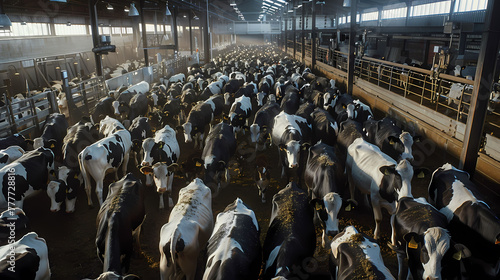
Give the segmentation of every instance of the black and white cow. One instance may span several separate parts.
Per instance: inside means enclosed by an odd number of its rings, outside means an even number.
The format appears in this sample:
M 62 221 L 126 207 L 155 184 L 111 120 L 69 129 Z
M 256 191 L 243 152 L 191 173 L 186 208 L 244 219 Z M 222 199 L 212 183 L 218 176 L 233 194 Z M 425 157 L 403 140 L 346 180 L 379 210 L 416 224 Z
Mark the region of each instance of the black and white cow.
M 250 97 L 244 96 L 236 98 L 234 102 L 231 107 L 229 114 L 229 119 L 232 126 L 236 134 L 241 130 L 243 126 L 248 126 L 248 120 L 252 112 L 252 105 Z
M 11 235 L 11 230 L 13 230 L 15 234 L 16 238 L 23 232 L 27 230 L 29 226 L 29 220 L 26 215 L 24 211 L 20 208 L 14 207 L 15 208 L 10 208 L 0 213 L 0 240 L 2 244 L 8 243 L 8 240 Z
M 231 79 L 223 86 L 222 93 L 228 93 L 233 94 L 244 84 L 244 80 L 240 79 Z
M 373 209 L 376 226 L 374 232 L 374 236 L 377 241 L 380 237 L 380 225 L 382 218 L 382 206 L 391 214 L 395 212 L 395 202 L 401 197 L 411 196 L 411 182 L 414 171 L 412 166 L 406 159 L 398 163 L 392 158 L 380 151 L 378 147 L 365 141 L 363 138 L 358 138 L 348 147 L 346 163 L 346 172 L 348 177 L 351 199 L 355 204 L 354 197 L 356 187 L 364 194 L 369 195 Z
M 61 149 L 63 142 L 63 140 L 66 135 L 68 127 L 68 123 L 65 116 L 63 114 L 55 113 L 54 114 L 48 115 L 46 119 L 43 127 L 43 131 L 40 138 L 34 138 L 33 148 L 36 149 L 40 147 L 48 148 L 52 150 L 56 158 L 59 162 L 62 158 Z
M 271 178 L 271 165 L 266 155 L 262 154 L 257 156 L 255 160 L 255 180 L 262 203 L 266 203 L 265 193 L 270 184 Z
M 471 251 L 472 255 L 466 262 L 466 269 L 469 274 L 480 277 L 482 279 L 497 279 L 500 272 L 500 220 L 485 202 L 486 197 L 482 195 L 479 188 L 469 179 L 469 174 L 461 170 L 455 168 L 448 163 L 434 171 L 431 182 L 429 186 L 429 200 L 440 212 L 444 214 L 449 222 L 448 227 L 453 238 L 457 242 L 464 244 Z
M 445 265 L 451 266 L 450 262 L 455 262 L 455 268 L 460 269 L 460 264 L 451 258 L 445 258 L 445 255 L 452 255 L 457 253 L 451 241 L 451 237 L 446 229 L 448 222 L 445 216 L 423 198 L 404 197 L 398 200 L 396 211 L 391 218 L 392 235 L 390 247 L 397 253 L 398 261 L 398 269 L 399 279 L 406 279 L 409 270 L 414 279 L 456 279 L 449 275 L 444 274 L 443 268 L 449 272 L 455 273 L 449 269 L 446 269 Z M 463 257 L 471 253 L 466 249 L 466 253 L 461 253 Z M 456 248 L 461 248 L 461 244 L 454 244 Z M 460 249 L 460 253 L 465 250 Z
M 173 168 L 177 166 L 177 162 L 180 156 L 180 149 L 177 140 L 175 130 L 167 125 L 162 129 L 156 132 L 154 138 L 148 138 L 144 140 L 142 145 L 144 154 L 143 160 L 141 164 L 141 172 L 146 174 L 146 185 L 152 185 L 151 174 L 160 197 L 159 208 L 162 209 L 164 208 L 163 194 L 166 193 L 168 198 L 169 208 L 173 207 L 172 192 L 172 185 L 174 176 L 173 172 Z
M 343 187 L 345 183 L 343 164 L 339 162 L 335 153 L 334 148 L 326 144 L 320 142 L 310 148 L 304 175 L 305 183 L 308 189 L 311 198 L 311 202 L 315 209 L 315 220 L 319 222 L 323 230 L 322 241 L 322 247 L 327 248 L 331 239 L 339 232 L 338 221 L 338 214 L 342 205 L 342 201 L 340 194 L 344 192 Z
M 113 117 L 106 116 L 99 124 L 99 136 L 102 138 L 108 137 L 120 130 L 125 129 L 125 128 L 121 122 L 116 119 L 112 118 Z
M 202 101 L 203 101 L 214 95 L 217 95 L 222 93 L 223 83 L 222 81 L 214 81 L 207 86 L 199 96 L 198 99 Z
M 223 95 L 219 94 L 215 95 L 214 95 L 205 100 L 204 103 L 209 104 L 211 107 L 213 114 L 213 116 L 212 121 L 216 120 L 216 118 L 220 117 L 222 114 L 224 110 L 224 99 Z
M 97 216 L 97 229 L 96 240 L 97 254 L 103 265 L 103 272 L 112 271 L 117 273 L 128 272 L 133 251 L 133 239 L 137 244 L 137 248 L 140 248 L 139 238 L 142 224 L 145 218 L 144 189 L 142 182 L 131 173 L 127 173 L 122 179 L 113 183 L 109 186 L 108 196 L 102 205 Z
M 208 124 L 212 121 L 213 117 L 213 112 L 212 107 L 210 104 L 203 102 L 198 102 L 191 110 L 187 118 L 186 122 L 182 126 L 186 143 L 192 142 L 194 136 L 195 143 L 194 147 L 203 147 L 203 141 L 205 130 Z
M 24 151 L 28 151 L 28 144 L 32 145 L 34 140 L 26 139 L 23 135 L 19 134 L 14 134 L 4 138 L 0 138 L 0 149 L 6 149 L 12 146 L 16 145 L 21 147 Z
M 379 245 L 372 239 L 359 231 L 352 225 L 347 227 L 332 240 L 331 245 L 332 259 L 336 269 L 331 269 L 332 278 L 340 280 L 351 279 L 395 279 L 388 268 L 384 265 Z
M 0 179 L 2 191 L 0 195 L 0 209 L 5 209 L 13 203 L 16 207 L 23 208 L 23 204 L 24 198 L 30 195 L 36 191 L 45 189 L 50 178 L 49 175 L 54 176 L 54 156 L 52 150 L 42 147 L 37 149 L 26 153 L 17 160 L 3 167 L 0 171 Z
M 385 153 L 395 160 L 406 159 L 411 161 L 413 160 L 412 147 L 414 140 L 410 133 L 402 131 L 391 118 L 387 117 L 378 121 L 370 119 L 364 122 L 364 128 L 368 141 L 376 145 Z
M 94 123 L 98 123 L 107 116 L 114 116 L 115 111 L 114 110 L 112 103 L 116 100 L 112 97 L 105 97 L 101 99 L 100 98 L 99 102 L 95 105 L 93 113 L 91 114 L 92 122 Z
M 295 114 L 298 109 L 300 105 L 300 101 L 299 92 L 297 88 L 293 87 L 288 87 L 286 90 L 284 95 L 281 101 L 281 108 L 285 113 L 290 114 Z
M 72 213 L 75 209 L 77 194 L 84 182 L 80 170 L 78 158 L 78 154 L 85 148 L 98 140 L 98 134 L 97 129 L 89 122 L 81 121 L 69 128 L 67 134 L 63 140 L 62 153 L 63 154 L 62 163 L 57 169 L 56 180 L 51 181 L 47 186 L 47 194 L 51 201 L 51 212 L 58 212 L 63 201 L 65 203 L 67 213 Z
M 134 152 L 134 156 L 135 166 L 139 165 L 138 157 L 143 159 L 142 150 L 142 144 L 144 139 L 148 138 L 153 137 L 153 133 L 148 117 L 136 117 L 132 122 L 128 129 L 129 133 L 130 131 L 132 144 L 131 152 Z
M 87 195 L 89 207 L 93 205 L 91 197 L 91 177 L 96 181 L 96 187 L 95 191 L 100 205 L 102 205 L 103 199 L 102 195 L 103 189 L 103 181 L 106 174 L 111 168 L 115 173 L 115 177 L 117 181 L 118 179 L 117 171 L 121 164 L 123 172 L 125 175 L 129 158 L 129 153 L 132 145 L 130 132 L 124 129 L 120 129 L 106 138 L 100 140 L 82 150 L 78 156 L 81 172 L 85 182 L 85 188 Z
M 147 116 L 148 110 L 149 110 L 148 103 L 148 99 L 146 94 L 144 93 L 139 93 L 135 95 L 134 95 L 130 101 L 129 106 L 130 110 L 128 114 L 128 120 L 133 121 L 136 117 L 141 116 Z
M 22 156 L 25 152 L 26 151 L 19 146 L 15 145 L 9 147 L 5 149 L 0 150 L 0 169 L 4 167 L 6 165 L 16 160 Z
M 254 212 L 244 204 L 239 197 L 234 202 L 228 205 L 223 212 L 219 213 L 217 217 L 212 235 L 207 244 L 207 254 L 208 258 L 203 279 L 209 280 L 214 279 L 257 279 L 260 269 L 262 258 L 260 240 L 260 229 Z
M 140 280 L 140 279 L 137 275 L 131 274 L 125 276 L 121 276 L 121 275 L 111 271 L 107 272 L 105 272 L 101 274 L 98 278 L 92 279 L 86 278 L 82 280 Z
M 286 114 L 285 112 L 282 112 L 274 118 L 274 122 L 272 130 L 272 138 L 273 144 L 279 148 L 282 167 L 282 178 L 285 174 L 285 168 L 289 168 L 291 169 L 299 167 L 299 162 L 300 152 L 303 144 L 310 140 L 311 131 L 311 127 L 304 118 L 298 116 Z
M 265 142 L 269 137 L 273 127 L 274 123 L 274 119 L 280 112 L 280 107 L 278 103 L 273 101 L 269 101 L 256 112 L 254 120 L 252 125 L 250 126 L 251 140 L 252 143 L 256 143 L 256 151 L 259 145 L 259 144 L 265 147 Z
M 352 119 L 361 123 L 363 123 L 368 120 L 373 118 L 373 114 L 369 106 L 365 104 L 359 100 L 353 100 L 353 103 L 348 104 L 346 111 L 347 111 L 347 118 L 348 118 Z
M 325 110 L 321 108 L 317 108 L 311 113 L 312 135 L 312 142 L 316 143 L 320 141 L 331 146 L 335 145 L 337 137 L 338 131 L 338 127 L 337 123 L 333 117 Z
M 190 184 L 179 191 L 179 198 L 177 203 L 172 210 L 167 223 L 161 227 L 159 244 L 160 254 L 160 276 L 162 280 L 173 279 L 182 279 L 183 275 L 188 280 L 194 280 L 197 268 L 197 261 L 199 253 L 205 246 L 213 230 L 214 224 L 212 210 L 212 198 L 211 191 L 200 179 L 196 178 Z
M 264 265 L 262 279 L 271 279 L 278 276 L 282 276 L 287 279 L 291 279 L 300 275 L 307 275 L 307 272 L 302 270 L 304 260 L 311 257 L 315 251 L 316 239 L 315 231 L 313 221 L 313 212 L 310 206 L 308 197 L 306 192 L 299 188 L 296 183 L 290 182 L 287 187 L 281 190 L 273 197 L 272 204 L 272 211 L 270 225 L 266 235 L 263 247 L 263 261 Z
M 207 137 L 205 146 L 202 153 L 201 163 L 204 165 L 205 171 L 204 183 L 213 191 L 214 197 L 218 195 L 218 193 L 221 188 L 222 177 L 224 176 L 224 181 L 228 184 L 230 180 L 230 177 L 228 169 L 228 165 L 229 161 L 236 151 L 236 141 L 233 127 L 231 125 L 221 122 L 213 127 L 210 131 Z
M 51 276 L 48 254 L 48 247 L 45 240 L 37 235 L 35 232 L 30 232 L 17 241 L 0 247 L 0 279 L 26 279 L 49 280 Z

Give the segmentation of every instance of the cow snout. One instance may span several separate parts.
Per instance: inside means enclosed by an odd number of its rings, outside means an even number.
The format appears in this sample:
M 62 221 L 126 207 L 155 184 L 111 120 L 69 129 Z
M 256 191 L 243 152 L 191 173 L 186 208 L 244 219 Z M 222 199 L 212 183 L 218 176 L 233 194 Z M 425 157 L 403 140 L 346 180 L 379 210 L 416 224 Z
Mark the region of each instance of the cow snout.
M 141 166 L 150 166 L 149 162 L 143 161 L 141 162 Z
M 157 192 L 160 193 L 165 193 L 167 190 L 167 188 L 157 188 Z
M 57 208 L 55 209 L 50 209 L 51 212 L 54 213 L 58 212 L 60 210 Z
M 290 168 L 297 168 L 298 166 L 298 164 L 296 163 L 292 163 L 291 165 L 290 163 Z
M 424 279 L 429 280 L 437 280 L 440 278 L 432 276 L 428 276 Z
M 75 210 L 66 210 L 66 213 L 70 214 L 75 212 L 73 211 Z

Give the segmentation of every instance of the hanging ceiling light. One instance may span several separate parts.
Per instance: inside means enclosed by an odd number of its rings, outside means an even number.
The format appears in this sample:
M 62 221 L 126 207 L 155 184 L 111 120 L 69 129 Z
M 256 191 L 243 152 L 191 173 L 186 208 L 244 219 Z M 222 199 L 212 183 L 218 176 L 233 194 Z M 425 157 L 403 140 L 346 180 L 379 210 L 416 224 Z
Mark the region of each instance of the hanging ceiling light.
M 193 20 L 199 20 L 199 17 L 193 12 L 194 15 Z
M 124 12 L 128 12 L 127 13 L 130 11 L 128 6 L 125 6 L 124 8 Z
M 64 0 L 50 0 L 50 2 L 58 2 L 65 3 L 68 1 Z
M 137 8 L 136 8 L 134 3 L 131 3 L 129 10 L 128 16 L 139 16 L 139 12 L 138 12 Z
M 109 3 L 107 3 L 107 7 L 106 5 L 107 10 L 114 10 L 113 6 Z
M 235 0 L 230 0 L 230 6 L 236 6 L 236 4 Z
M 9 17 L 5 14 L 3 6 L 3 0 L 0 0 L 0 27 L 8 27 L 12 26 L 12 23 Z
M 171 16 L 172 15 L 171 12 L 168 7 L 168 1 L 166 4 L 166 8 L 165 15 L 167 16 Z

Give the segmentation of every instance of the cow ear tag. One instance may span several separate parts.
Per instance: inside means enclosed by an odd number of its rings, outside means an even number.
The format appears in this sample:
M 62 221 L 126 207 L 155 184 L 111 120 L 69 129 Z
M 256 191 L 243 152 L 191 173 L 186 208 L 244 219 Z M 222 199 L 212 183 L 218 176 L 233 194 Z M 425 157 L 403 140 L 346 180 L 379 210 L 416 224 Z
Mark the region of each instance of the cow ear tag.
M 69 192 L 68 188 L 67 190 L 66 188 L 66 194 L 70 193 Z
M 390 145 L 394 145 L 396 143 L 391 139 L 389 143 Z
M 453 258 L 458 261 L 460 261 L 462 257 L 462 254 L 460 250 L 458 253 L 457 251 L 454 255 L 453 253 Z
M 352 209 L 352 207 L 350 203 L 345 209 L 345 211 L 350 212 Z
M 422 179 L 425 178 L 425 174 L 422 170 L 417 176 L 418 179 Z
M 495 243 L 495 245 L 500 244 L 500 240 L 496 240 Z
M 74 177 L 74 179 L 78 179 L 78 175 L 75 174 Z
M 55 148 L 55 145 L 53 144 L 51 144 L 50 148 Z
M 408 244 L 408 247 L 412 249 L 417 249 L 418 247 L 418 242 L 417 244 L 415 240 L 414 239 L 414 238 L 413 236 Z
M 160 144 L 159 147 L 159 149 L 163 149 L 163 144 Z
M 322 210 L 322 206 L 318 203 L 316 203 L 316 211 L 318 211 Z
M 386 168 L 384 171 L 384 175 L 389 176 L 390 174 L 388 170 Z
M 196 167 L 200 167 L 201 165 L 201 163 L 200 162 L 196 162 Z

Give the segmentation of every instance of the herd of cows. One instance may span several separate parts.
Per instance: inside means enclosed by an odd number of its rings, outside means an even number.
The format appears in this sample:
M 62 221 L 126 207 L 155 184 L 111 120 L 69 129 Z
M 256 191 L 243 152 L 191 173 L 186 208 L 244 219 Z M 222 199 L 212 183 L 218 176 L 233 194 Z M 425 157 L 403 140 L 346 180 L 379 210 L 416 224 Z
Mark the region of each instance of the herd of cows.
M 334 81 L 314 74 L 300 62 L 280 57 L 281 53 L 256 46 L 238 48 L 203 66 L 194 65 L 186 72 L 171 76 L 153 85 L 143 82 L 128 88 L 114 90 L 96 104 L 91 115 L 70 127 L 64 114 L 54 113 L 47 117 L 42 134 L 32 141 L 18 134 L 0 140 L 0 209 L 5 210 L 0 217 L 0 237 L 4 238 L 0 250 L 0 279 L 50 279 L 48 244 L 33 231 L 14 241 L 11 232 L 27 227 L 28 220 L 22 209 L 24 198 L 38 191 L 46 192 L 50 200 L 50 211 L 56 212 L 63 208 L 68 213 L 85 210 L 75 209 L 78 191 L 84 189 L 91 207 L 94 188 L 100 208 L 96 218 L 97 232 L 94 243 L 104 271 L 97 279 L 141 279 L 134 275 L 127 275 L 134 251 L 140 250 L 141 227 L 146 218 L 145 196 L 147 187 L 155 186 L 159 197 L 159 208 L 169 210 L 168 222 L 161 228 L 158 246 L 160 254 L 159 271 L 161 279 L 303 279 L 310 277 L 303 263 L 314 254 L 317 242 L 316 227 L 321 231 L 319 242 L 329 255 L 331 279 L 406 279 L 407 275 L 416 279 L 497 279 L 500 272 L 500 220 L 483 200 L 481 192 L 464 172 L 447 163 L 431 173 L 428 169 L 413 166 L 412 145 L 421 138 L 403 130 L 389 116 L 376 121 L 369 105 L 340 92 Z M 229 161 L 244 161 L 250 166 L 262 203 L 267 203 L 266 192 L 273 180 L 270 170 L 279 166 L 280 181 L 286 182 L 273 197 L 269 226 L 262 246 L 260 240 L 261 226 L 255 213 L 240 197 L 215 216 L 211 205 L 231 181 Z M 368 236 L 353 225 L 339 228 L 340 210 L 362 211 L 357 208 L 360 197 L 373 212 L 375 224 L 373 236 Z M 399 275 L 393 275 L 385 265 L 380 251 L 382 207 L 390 214 L 391 237 L 389 246 L 397 255 Z M 413 177 L 431 176 L 427 199 L 413 197 L 411 182 Z M 188 184 L 177 193 L 173 193 L 174 174 L 181 174 Z M 242 159 L 238 149 L 243 141 L 251 144 L 252 152 Z M 113 171 L 115 178 L 105 194 L 104 178 Z M 190 155 L 185 162 L 180 162 L 181 148 L 187 146 L 181 153 Z M 204 254 L 204 267 L 200 276 L 200 254 Z M 129 170 L 130 156 L 135 170 Z M 277 152 L 279 158 L 269 158 Z

